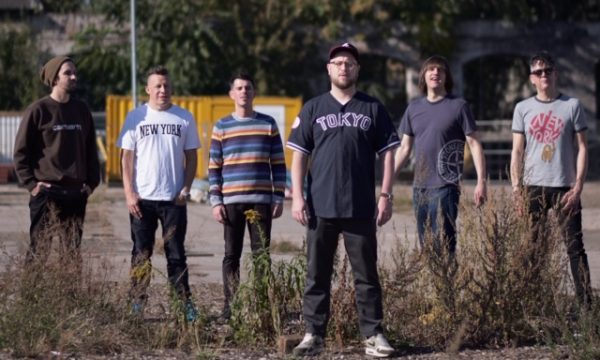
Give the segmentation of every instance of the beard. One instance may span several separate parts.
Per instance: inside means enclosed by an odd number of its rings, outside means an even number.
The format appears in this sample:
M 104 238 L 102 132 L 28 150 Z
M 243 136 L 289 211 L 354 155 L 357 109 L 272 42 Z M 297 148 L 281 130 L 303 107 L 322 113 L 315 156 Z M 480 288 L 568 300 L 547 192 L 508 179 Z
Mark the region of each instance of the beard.
M 72 94 L 76 92 L 77 90 L 77 83 L 75 82 L 69 82 L 65 90 L 68 94 Z
M 356 85 L 356 78 L 351 78 L 347 77 L 343 80 L 338 79 L 340 78 L 331 77 L 330 79 L 332 84 L 336 86 L 338 88 L 342 90 L 346 90 Z

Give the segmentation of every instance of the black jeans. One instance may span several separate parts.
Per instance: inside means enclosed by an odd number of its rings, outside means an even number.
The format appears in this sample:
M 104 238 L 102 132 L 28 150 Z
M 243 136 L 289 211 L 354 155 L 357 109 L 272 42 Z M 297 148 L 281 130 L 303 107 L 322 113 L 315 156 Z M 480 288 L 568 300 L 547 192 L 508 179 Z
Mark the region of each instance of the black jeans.
M 589 265 L 583 242 L 581 204 L 577 204 L 576 208 L 567 212 L 562 209 L 560 202 L 565 193 L 569 191 L 569 188 L 558 188 L 550 187 L 528 186 L 527 191 L 529 202 L 529 211 L 532 221 L 532 241 L 537 241 L 547 236 L 548 226 L 547 222 L 548 210 L 553 209 L 557 212 L 562 233 L 567 249 L 576 292 L 579 301 L 587 304 L 591 301 L 592 290 L 591 286 Z
M 142 216 L 139 220 L 130 214 L 131 234 L 133 243 L 132 256 L 132 287 L 129 295 L 135 300 L 143 300 L 147 297 L 146 292 L 151 276 L 150 259 L 152 255 L 155 241 L 155 235 L 159 220 L 161 224 L 165 255 L 167 260 L 167 273 L 169 281 L 179 296 L 183 299 L 189 298 L 190 292 L 184 243 L 187 225 L 187 207 L 177 205 L 172 201 L 162 201 L 140 200 L 139 205 Z M 145 263 L 149 266 L 144 267 Z
M 53 185 L 49 188 L 42 187 L 36 196 L 30 196 L 29 206 L 31 223 L 30 228 L 30 245 L 26 257 L 26 264 L 30 265 L 36 262 L 43 264 L 47 259 L 53 238 L 58 237 L 60 242 L 59 255 L 62 263 L 68 263 L 80 270 L 81 264 L 81 257 L 80 248 L 88 194 L 81 189 L 63 188 L 58 185 Z
M 224 286 L 225 308 L 228 308 L 239 283 L 240 273 L 240 261 L 242 253 L 245 228 L 247 226 L 249 231 L 252 254 L 256 255 L 261 251 L 269 251 L 272 220 L 272 215 L 271 204 L 249 204 L 241 203 L 239 204 L 229 204 L 225 205 L 227 220 L 224 225 L 224 230 L 225 250 L 222 265 L 222 273 Z M 256 224 L 251 224 L 246 218 L 244 212 L 251 209 L 257 211 L 261 217 Z
M 377 244 L 375 219 L 326 219 L 313 216 L 309 221 L 307 236 L 307 256 L 308 260 L 303 310 L 307 331 L 324 337 L 330 315 L 330 295 L 334 256 L 337 248 L 339 233 L 343 234 L 345 247 L 353 272 L 360 331 L 363 336 L 368 337 L 382 332 L 383 311 L 382 306 L 382 293 L 377 270 Z

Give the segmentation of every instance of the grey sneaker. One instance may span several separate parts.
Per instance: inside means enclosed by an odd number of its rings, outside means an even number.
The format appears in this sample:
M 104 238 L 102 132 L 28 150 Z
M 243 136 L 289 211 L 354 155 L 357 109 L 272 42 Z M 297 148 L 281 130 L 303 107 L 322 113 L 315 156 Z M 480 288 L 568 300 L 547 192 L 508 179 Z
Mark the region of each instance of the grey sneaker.
M 303 339 L 298 346 L 293 349 L 293 355 L 298 356 L 313 356 L 319 354 L 322 350 L 324 346 L 324 341 L 322 337 L 318 335 L 314 335 L 310 333 L 306 333 Z
M 365 341 L 365 353 L 368 355 L 381 358 L 388 357 L 395 351 L 390 345 L 384 336 L 380 333 L 370 337 Z

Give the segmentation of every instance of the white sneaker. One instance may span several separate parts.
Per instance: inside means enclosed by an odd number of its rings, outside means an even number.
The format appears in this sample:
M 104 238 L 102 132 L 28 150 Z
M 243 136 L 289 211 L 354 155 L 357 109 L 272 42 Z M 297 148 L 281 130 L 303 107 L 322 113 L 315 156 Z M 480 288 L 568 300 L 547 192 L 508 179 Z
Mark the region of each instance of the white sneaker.
M 395 350 L 390 345 L 386 339 L 381 333 L 380 333 L 375 335 L 368 338 L 365 342 L 365 353 L 371 356 L 384 358 L 390 356 Z
M 322 350 L 324 346 L 324 341 L 322 337 L 317 335 L 314 335 L 310 333 L 306 333 L 303 339 L 298 346 L 293 349 L 293 355 L 298 356 L 313 356 L 319 354 Z

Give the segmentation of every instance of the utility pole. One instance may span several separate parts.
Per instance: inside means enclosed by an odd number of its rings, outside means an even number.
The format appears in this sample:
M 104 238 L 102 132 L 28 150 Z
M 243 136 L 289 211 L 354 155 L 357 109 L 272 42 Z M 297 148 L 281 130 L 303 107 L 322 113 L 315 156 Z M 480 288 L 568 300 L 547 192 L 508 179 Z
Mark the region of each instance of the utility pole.
M 135 0 L 130 0 L 130 13 L 131 35 L 131 86 L 133 107 L 135 108 L 137 105 L 137 81 L 136 70 L 137 66 L 136 61 L 136 33 L 135 10 Z

